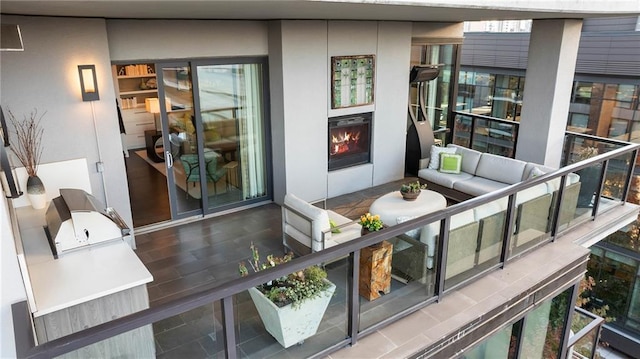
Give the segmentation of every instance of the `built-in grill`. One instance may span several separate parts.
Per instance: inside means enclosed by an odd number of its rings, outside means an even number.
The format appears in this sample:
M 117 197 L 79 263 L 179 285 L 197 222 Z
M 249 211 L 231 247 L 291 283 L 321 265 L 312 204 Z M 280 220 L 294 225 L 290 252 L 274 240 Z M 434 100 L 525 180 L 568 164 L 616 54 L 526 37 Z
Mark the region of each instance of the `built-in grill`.
M 60 189 L 61 196 L 53 199 L 46 212 L 46 225 L 45 229 L 54 258 L 70 251 L 110 241 L 123 240 L 130 235 L 130 230 L 122 219 L 113 208 L 105 208 L 95 197 L 80 189 Z

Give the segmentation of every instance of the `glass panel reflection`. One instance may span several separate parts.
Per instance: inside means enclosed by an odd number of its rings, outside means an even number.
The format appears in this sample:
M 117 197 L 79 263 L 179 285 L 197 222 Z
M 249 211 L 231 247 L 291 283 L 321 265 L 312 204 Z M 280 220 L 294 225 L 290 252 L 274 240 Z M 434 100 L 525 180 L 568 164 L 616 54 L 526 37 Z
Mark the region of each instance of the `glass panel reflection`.
M 549 194 L 549 188 L 553 186 L 552 182 L 548 183 L 542 183 L 532 187 L 522 190 L 516 194 L 516 212 L 514 220 L 514 233 L 511 240 L 510 258 L 520 254 L 550 239 L 551 223 L 551 209 L 553 198 L 553 192 Z
M 309 267 L 305 271 L 293 273 L 285 277 L 278 278 L 234 296 L 234 305 L 237 335 L 237 350 L 239 356 L 251 358 L 280 357 L 309 357 L 343 340 L 347 335 L 347 260 L 343 258 L 328 262 L 323 265 Z M 270 260 L 278 264 L 279 258 L 266 259 L 264 255 L 258 263 L 252 257 L 247 257 L 249 263 L 245 264 L 249 273 L 253 273 L 252 267 L 262 268 L 262 263 L 269 267 Z M 327 273 L 326 279 L 320 279 L 323 288 L 318 287 L 317 274 Z M 306 295 L 312 290 L 318 294 L 311 296 Z
M 413 230 L 404 234 L 384 241 L 376 245 L 364 248 L 360 252 L 359 274 L 360 330 L 363 330 L 434 296 L 434 286 L 437 265 L 433 262 L 436 251 L 436 238 L 439 226 L 435 224 L 430 224 L 420 229 Z M 390 265 L 390 271 L 385 270 Z
M 210 183 L 207 193 L 210 208 L 244 200 L 267 196 L 266 165 L 265 122 L 263 107 L 263 69 L 261 64 L 224 64 L 222 65 L 206 65 L 197 67 L 200 106 L 203 128 L 204 153 L 207 164 L 207 178 Z
M 199 158 L 197 152 L 197 137 L 193 109 L 193 97 L 190 68 L 186 66 L 162 67 L 162 78 L 165 95 L 164 104 L 167 115 L 167 121 L 169 132 L 170 151 L 173 158 L 173 166 L 171 170 L 174 176 L 177 197 L 176 204 L 178 214 L 201 208 L 201 200 Z

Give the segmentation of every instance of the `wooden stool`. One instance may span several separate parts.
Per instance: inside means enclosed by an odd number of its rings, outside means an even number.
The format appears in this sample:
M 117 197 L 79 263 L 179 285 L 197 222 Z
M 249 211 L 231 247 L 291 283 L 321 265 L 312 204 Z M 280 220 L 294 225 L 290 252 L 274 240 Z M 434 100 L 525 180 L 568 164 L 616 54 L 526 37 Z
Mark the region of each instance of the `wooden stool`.
M 390 292 L 391 282 L 391 266 L 393 245 L 389 242 L 385 240 L 378 244 L 361 249 L 360 255 L 359 276 L 359 294 L 368 300 L 372 300 L 380 297 L 380 292 L 386 294 Z
M 237 172 L 238 162 L 234 161 L 224 164 L 223 168 L 227 169 L 226 178 L 227 185 L 227 189 L 230 189 L 230 186 L 238 187 L 238 177 Z

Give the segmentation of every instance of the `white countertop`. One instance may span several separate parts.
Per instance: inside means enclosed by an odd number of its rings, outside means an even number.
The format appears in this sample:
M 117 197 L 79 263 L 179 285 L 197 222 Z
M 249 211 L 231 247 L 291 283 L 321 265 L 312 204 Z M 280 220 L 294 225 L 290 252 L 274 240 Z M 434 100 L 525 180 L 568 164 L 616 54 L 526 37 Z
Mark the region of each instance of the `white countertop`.
M 35 308 L 31 308 L 34 318 L 111 294 L 151 282 L 154 278 L 125 241 L 117 240 L 91 246 L 61 255 L 57 260 L 53 258 L 43 227 L 45 223 L 45 210 L 35 210 L 29 207 L 17 208 L 16 211 L 32 292 Z

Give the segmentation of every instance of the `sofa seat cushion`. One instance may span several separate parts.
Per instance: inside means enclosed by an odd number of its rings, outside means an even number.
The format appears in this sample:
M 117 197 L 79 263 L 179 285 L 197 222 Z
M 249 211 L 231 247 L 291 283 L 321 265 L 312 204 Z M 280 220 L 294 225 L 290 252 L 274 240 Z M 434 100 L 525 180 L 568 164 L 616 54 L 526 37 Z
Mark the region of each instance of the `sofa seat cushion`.
M 453 184 L 458 181 L 465 180 L 473 178 L 472 174 L 461 172 L 457 174 L 442 173 L 437 170 L 430 169 L 426 168 L 428 169 L 423 169 L 418 172 L 418 176 L 423 179 L 448 188 L 453 188 Z M 463 160 L 464 163 L 464 157 Z
M 526 163 L 526 162 L 505 157 L 486 153 L 483 153 L 480 159 L 475 175 L 486 179 L 509 184 L 519 183 L 522 179 Z
M 478 196 L 495 191 L 499 190 L 506 187 L 510 185 L 510 184 L 500 182 L 481 177 L 476 176 L 469 179 L 462 181 L 458 181 L 453 184 L 453 189 L 469 194 L 473 196 Z

